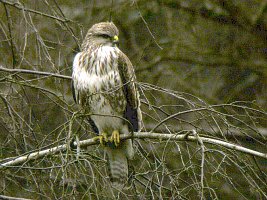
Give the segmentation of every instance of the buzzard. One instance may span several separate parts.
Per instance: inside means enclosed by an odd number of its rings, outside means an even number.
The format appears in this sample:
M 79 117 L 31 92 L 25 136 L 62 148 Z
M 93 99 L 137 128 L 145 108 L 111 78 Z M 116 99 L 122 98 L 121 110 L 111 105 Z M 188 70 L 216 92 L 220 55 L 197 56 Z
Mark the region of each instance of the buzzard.
M 142 118 L 140 108 L 139 94 L 136 87 L 136 79 L 133 67 L 129 59 L 118 47 L 119 38 L 118 37 L 119 33 L 117 27 L 111 22 L 102 22 L 94 25 L 90 28 L 82 44 L 81 51 L 75 57 L 73 63 L 72 84 L 74 100 L 91 116 L 88 118 L 93 130 L 97 135 L 94 139 L 98 139 L 104 146 L 105 152 L 107 154 L 110 179 L 113 185 L 121 190 L 128 180 L 128 159 L 132 159 L 134 155 L 132 140 L 120 141 L 120 134 L 129 134 L 140 130 Z

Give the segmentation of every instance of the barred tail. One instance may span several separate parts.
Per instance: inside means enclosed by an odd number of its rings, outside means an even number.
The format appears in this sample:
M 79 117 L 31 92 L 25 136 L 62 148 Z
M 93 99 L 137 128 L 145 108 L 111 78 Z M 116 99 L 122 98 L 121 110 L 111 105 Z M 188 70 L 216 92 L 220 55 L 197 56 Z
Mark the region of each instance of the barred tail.
M 108 159 L 108 166 L 110 179 L 112 183 L 113 186 L 119 190 L 120 190 L 127 184 L 128 176 L 128 161 L 124 149 L 106 147 L 106 151 Z

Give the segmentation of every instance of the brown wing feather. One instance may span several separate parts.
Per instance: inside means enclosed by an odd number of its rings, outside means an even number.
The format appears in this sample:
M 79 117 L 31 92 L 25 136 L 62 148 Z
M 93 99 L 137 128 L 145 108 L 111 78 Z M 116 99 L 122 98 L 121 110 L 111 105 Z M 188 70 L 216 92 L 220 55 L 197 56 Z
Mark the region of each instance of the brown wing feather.
M 71 87 L 72 91 L 71 89 L 72 92 L 73 98 L 75 102 L 76 104 L 77 102 L 76 93 L 75 92 L 75 88 L 73 82 L 73 80 L 71 80 Z
M 118 67 L 121 79 L 123 83 L 123 87 L 125 98 L 126 96 L 127 103 L 125 111 L 125 116 L 124 116 L 131 124 L 130 128 L 134 131 L 139 131 L 141 127 L 141 120 L 142 120 L 140 108 L 139 94 L 135 84 L 136 79 L 133 67 L 130 61 L 126 55 L 124 53 L 120 52 L 118 62 Z

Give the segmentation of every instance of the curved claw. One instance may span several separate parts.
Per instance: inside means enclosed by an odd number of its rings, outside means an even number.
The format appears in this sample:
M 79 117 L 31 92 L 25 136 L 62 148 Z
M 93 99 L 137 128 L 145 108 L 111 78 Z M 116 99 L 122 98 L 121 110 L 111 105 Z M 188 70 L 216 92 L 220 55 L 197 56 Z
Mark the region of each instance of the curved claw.
M 104 144 L 108 142 L 108 138 L 107 133 L 104 132 L 102 133 L 98 136 L 94 137 L 93 140 L 95 141 L 99 140 L 99 141 L 101 145 L 106 145 Z
M 120 142 L 120 135 L 118 131 L 119 130 L 114 130 L 112 133 L 110 140 L 112 142 L 114 142 L 115 146 L 118 146 Z

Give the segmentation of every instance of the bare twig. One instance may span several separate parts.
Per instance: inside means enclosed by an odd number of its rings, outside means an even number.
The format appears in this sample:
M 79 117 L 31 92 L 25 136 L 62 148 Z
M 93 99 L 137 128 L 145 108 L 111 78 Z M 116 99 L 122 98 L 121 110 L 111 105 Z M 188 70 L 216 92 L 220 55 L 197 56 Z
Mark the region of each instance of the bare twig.
M 8 23 L 6 24 L 8 25 L 9 39 L 7 40 L 10 40 L 11 53 L 12 53 L 13 68 L 15 68 L 16 62 L 17 64 L 15 49 L 15 45 L 12 32 L 13 32 L 12 22 L 9 11 L 6 6 L 4 3 L 4 6 L 5 12 L 7 19 Z
M 5 200 L 31 200 L 29 199 L 23 198 L 13 197 L 2 195 L 0 195 L 0 199 Z
M 136 6 L 138 10 L 139 15 L 142 20 L 144 23 L 149 33 L 153 39 L 153 40 L 155 43 L 159 48 L 160 50 L 164 49 L 157 43 L 159 42 L 157 42 L 155 37 L 151 31 L 146 21 L 143 17 L 138 6 L 137 2 L 135 0 L 134 3 Z
M 194 136 L 195 136 L 199 143 L 201 148 L 201 156 L 202 154 L 201 161 L 201 200 L 204 199 L 204 171 L 205 155 L 205 147 L 203 142 L 202 139 L 201 139 L 196 131 L 197 130 L 194 130 L 192 131 Z
M 72 22 L 73 21 L 69 19 L 65 19 L 54 16 L 44 13 L 43 13 L 39 11 L 23 7 L 20 3 L 14 2 L 15 3 L 3 0 L 0 1 L 1 2 L 3 2 L 1 3 L 17 8 L 15 9 L 23 10 L 27 12 L 29 12 L 40 15 L 46 17 L 53 19 L 55 19 L 62 22 L 70 22 L 68 21 Z
M 24 69 L 11 69 L 5 68 L 1 66 L 0 67 L 0 71 L 3 71 L 11 73 L 19 73 L 32 74 L 45 76 L 49 76 L 59 78 L 70 80 L 71 80 L 71 77 L 69 76 L 58 74 L 48 72 L 36 71 Z

